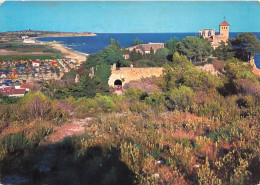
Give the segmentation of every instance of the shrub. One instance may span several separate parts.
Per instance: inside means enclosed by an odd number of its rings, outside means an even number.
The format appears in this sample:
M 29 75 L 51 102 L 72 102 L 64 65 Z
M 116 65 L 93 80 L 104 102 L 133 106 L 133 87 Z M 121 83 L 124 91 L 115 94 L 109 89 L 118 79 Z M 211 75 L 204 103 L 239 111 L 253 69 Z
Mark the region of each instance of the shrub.
M 10 118 L 10 106 L 4 102 L 2 102 L 4 101 L 0 99 L 0 111 L 1 109 L 0 114 L 0 129 L 8 125 L 8 121 Z
M 146 103 L 155 107 L 158 106 L 163 105 L 165 101 L 165 98 L 163 94 L 156 91 L 154 93 L 149 95 L 150 96 L 145 97 L 145 101 Z
M 194 102 L 193 97 L 194 99 L 194 93 L 192 89 L 188 87 L 184 86 L 180 86 L 179 88 L 176 88 L 171 91 L 168 96 L 169 101 L 168 99 L 167 105 L 168 109 L 172 110 L 174 109 L 178 109 L 184 111 L 187 109 L 191 110 L 192 107 Z
M 36 93 L 29 93 L 23 97 L 19 103 L 18 104 L 19 107 L 17 111 L 17 115 L 19 119 L 24 120 L 47 119 L 51 119 L 51 117 L 49 117 L 49 113 L 51 112 L 52 108 L 50 99 L 46 97 L 46 96 L 39 92 L 34 92 Z
M 103 96 L 99 94 L 97 94 L 94 99 L 98 104 L 101 109 L 102 110 L 106 112 L 111 112 L 114 108 L 115 105 L 113 100 L 112 97 L 107 96 Z
M 132 112 L 142 113 L 147 111 L 152 108 L 151 107 L 151 106 L 147 104 L 144 102 L 136 101 L 132 101 L 129 108 L 131 112 Z
M 85 117 L 88 113 L 93 113 L 97 110 L 98 106 L 98 104 L 96 100 L 83 97 L 84 98 L 80 98 L 73 103 L 74 109 L 75 107 L 75 112 L 76 116 L 81 118 Z
M 140 60 L 136 62 L 135 63 L 135 67 L 155 67 L 156 65 L 157 64 L 153 61 L 147 60 Z
M 146 96 L 147 97 L 148 96 L 146 92 L 141 89 L 138 89 L 130 88 L 126 91 L 125 96 L 131 98 L 131 99 L 144 100 Z

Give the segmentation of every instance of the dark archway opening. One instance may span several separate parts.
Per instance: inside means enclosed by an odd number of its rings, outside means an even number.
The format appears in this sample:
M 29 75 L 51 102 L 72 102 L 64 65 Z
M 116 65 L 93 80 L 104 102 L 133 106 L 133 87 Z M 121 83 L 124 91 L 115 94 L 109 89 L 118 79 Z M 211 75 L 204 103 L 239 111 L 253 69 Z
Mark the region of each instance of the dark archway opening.
M 115 90 L 122 90 L 122 81 L 120 80 L 115 80 L 114 85 Z
M 208 34 L 209 38 L 212 34 L 211 31 L 209 31 Z

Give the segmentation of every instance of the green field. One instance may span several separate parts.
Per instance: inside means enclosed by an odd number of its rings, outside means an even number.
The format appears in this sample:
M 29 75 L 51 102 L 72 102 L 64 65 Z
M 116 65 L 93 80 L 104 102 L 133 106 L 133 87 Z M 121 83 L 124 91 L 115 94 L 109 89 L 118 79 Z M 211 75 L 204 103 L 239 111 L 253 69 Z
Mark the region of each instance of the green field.
M 40 59 L 42 60 L 47 59 L 52 59 L 63 58 L 63 57 L 62 53 L 58 50 L 52 48 L 48 45 L 25 45 L 20 43 L 14 42 L 16 43 L 7 42 L 9 43 L 0 44 L 0 50 L 14 51 L 12 53 L 5 55 L 7 54 L 1 54 L 0 52 L 0 61 L 17 60 L 26 60 L 33 59 L 31 60 Z

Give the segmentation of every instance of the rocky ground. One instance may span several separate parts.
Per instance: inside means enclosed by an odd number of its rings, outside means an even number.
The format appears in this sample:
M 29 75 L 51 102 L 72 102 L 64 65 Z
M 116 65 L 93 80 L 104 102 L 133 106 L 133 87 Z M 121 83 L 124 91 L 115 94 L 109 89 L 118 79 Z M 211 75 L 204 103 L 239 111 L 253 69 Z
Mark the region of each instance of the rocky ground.
M 69 122 L 55 128 L 53 133 L 46 137 L 46 143 L 51 144 L 53 144 L 63 140 L 64 138 L 69 137 L 75 135 L 79 135 L 84 133 L 84 127 L 90 124 L 91 118 L 84 118 L 86 119 L 81 119 L 73 120 Z

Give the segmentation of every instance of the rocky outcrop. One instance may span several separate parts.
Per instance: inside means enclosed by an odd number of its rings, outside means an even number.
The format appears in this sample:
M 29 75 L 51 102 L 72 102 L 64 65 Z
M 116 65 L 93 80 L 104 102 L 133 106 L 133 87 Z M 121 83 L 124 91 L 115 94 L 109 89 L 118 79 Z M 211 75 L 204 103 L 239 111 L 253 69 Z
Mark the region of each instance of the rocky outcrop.
M 260 69 L 259 69 L 256 67 L 254 57 L 252 57 L 250 61 L 250 63 L 253 67 L 252 71 L 255 75 L 260 76 Z

